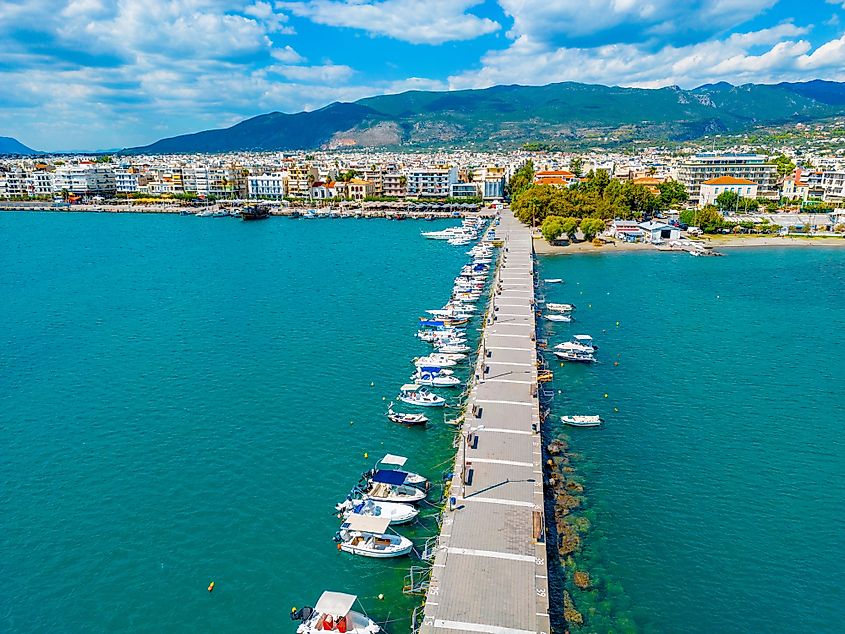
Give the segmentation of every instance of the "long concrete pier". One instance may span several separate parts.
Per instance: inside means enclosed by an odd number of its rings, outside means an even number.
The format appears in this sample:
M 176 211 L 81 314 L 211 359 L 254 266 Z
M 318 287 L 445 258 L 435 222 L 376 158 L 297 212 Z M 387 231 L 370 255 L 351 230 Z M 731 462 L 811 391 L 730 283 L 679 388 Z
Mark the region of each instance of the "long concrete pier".
M 450 495 L 456 498 L 454 508 L 445 511 L 425 603 L 421 634 L 452 634 L 462 632 L 497 634 L 546 634 L 550 633 L 543 495 L 543 475 L 539 404 L 537 396 L 537 352 L 535 338 L 533 251 L 529 229 L 516 220 L 508 209 L 504 211 L 496 234 L 506 242 L 494 283 L 496 289 L 485 324 L 477 369 L 460 438 Z

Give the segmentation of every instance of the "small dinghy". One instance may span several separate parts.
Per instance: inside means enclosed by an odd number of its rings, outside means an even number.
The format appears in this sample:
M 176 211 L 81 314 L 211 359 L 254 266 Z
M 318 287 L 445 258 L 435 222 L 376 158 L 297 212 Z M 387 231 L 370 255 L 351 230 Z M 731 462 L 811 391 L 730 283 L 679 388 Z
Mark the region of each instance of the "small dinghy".
M 400 387 L 400 393 L 396 400 L 412 405 L 423 407 L 444 407 L 446 403 L 445 399 L 428 391 L 427 389 L 416 384 L 406 384 Z
M 378 470 L 363 484 L 356 487 L 350 494 L 353 499 L 359 495 L 365 499 L 371 499 L 378 502 L 416 503 L 426 498 L 426 492 L 420 488 L 404 483 L 408 473 L 402 471 L 392 470 Z
M 409 554 L 413 548 L 413 543 L 406 537 L 393 533 L 386 532 L 390 523 L 390 518 L 361 515 L 353 513 L 348 518 L 341 526 L 334 539 L 338 544 L 339 550 L 352 554 L 375 558 L 391 558 Z
M 395 412 L 392 408 L 393 403 L 391 402 L 388 409 L 387 414 L 388 419 L 395 423 L 411 426 L 420 425 L 426 425 L 429 421 L 428 417 L 422 414 L 418 414 Z
M 560 312 L 572 312 L 576 308 L 574 304 L 564 303 L 546 303 L 545 305 L 548 310 Z
M 558 284 L 563 282 L 563 279 L 559 278 L 546 278 L 548 279 L 544 279 L 544 283 L 549 284 Z
M 561 419 L 566 425 L 574 427 L 598 427 L 603 422 L 599 415 L 575 415 L 573 416 L 562 416 Z
M 336 632 L 340 634 L 378 634 L 381 630 L 380 626 L 364 615 L 351 609 L 357 600 L 355 595 L 328 591 L 323 593 L 314 607 L 304 607 L 296 611 L 294 607 L 291 611 L 291 619 L 301 621 L 296 630 L 297 634 L 324 634 L 328 632 Z
M 391 525 L 398 525 L 410 523 L 418 516 L 419 510 L 408 504 L 388 502 L 376 502 L 372 500 L 353 499 L 337 504 L 336 509 L 339 513 L 338 518 L 346 520 L 353 513 L 361 515 L 388 518 Z
M 567 323 L 572 321 L 572 317 L 567 315 L 553 313 L 545 315 L 545 319 L 549 321 L 556 322 L 565 322 Z

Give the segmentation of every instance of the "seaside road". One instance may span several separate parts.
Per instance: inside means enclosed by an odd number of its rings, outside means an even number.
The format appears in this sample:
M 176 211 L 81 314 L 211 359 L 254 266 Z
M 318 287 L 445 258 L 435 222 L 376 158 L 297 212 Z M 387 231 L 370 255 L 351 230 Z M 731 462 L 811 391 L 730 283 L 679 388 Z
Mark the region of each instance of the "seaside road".
M 489 309 L 477 368 L 455 464 L 451 494 L 456 500 L 455 509 L 445 511 L 420 631 L 424 634 L 471 632 L 491 634 L 548 634 L 550 628 L 548 616 L 548 590 L 543 502 L 543 480 L 537 383 L 532 243 L 528 229 L 517 222 L 509 211 L 504 211 L 497 234 L 505 239 L 492 305 Z

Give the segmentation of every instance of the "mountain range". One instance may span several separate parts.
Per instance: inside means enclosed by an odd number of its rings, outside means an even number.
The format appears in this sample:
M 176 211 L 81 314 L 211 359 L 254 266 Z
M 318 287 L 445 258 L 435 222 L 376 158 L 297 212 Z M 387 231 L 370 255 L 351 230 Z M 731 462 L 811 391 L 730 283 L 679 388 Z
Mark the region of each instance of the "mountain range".
M 41 153 L 28 147 L 11 137 L 0 136 L 0 155 L 32 155 L 39 154 Z
M 166 138 L 147 146 L 122 150 L 125 154 L 329 149 L 371 147 L 419 149 L 456 146 L 509 149 L 537 141 L 555 147 L 601 146 L 610 147 L 636 141 L 686 141 L 714 134 L 740 133 L 760 126 L 814 121 L 845 114 L 845 83 L 815 80 L 795 83 L 731 85 L 723 82 L 686 90 L 674 86 L 655 89 L 626 88 L 568 82 L 537 86 L 506 85 L 482 89 L 441 92 L 415 91 L 366 98 L 350 103 L 336 102 L 318 110 L 290 114 L 274 112 L 253 117 L 231 127 Z

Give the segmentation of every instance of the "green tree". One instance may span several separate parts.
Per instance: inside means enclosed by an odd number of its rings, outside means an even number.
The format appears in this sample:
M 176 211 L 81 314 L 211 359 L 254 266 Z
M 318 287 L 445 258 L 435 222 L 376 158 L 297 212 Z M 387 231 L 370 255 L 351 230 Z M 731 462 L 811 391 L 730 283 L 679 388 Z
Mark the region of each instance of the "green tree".
M 659 196 L 659 203 L 661 207 L 667 209 L 685 202 L 689 199 L 685 186 L 680 181 L 666 181 L 658 184 Z
M 563 223 L 562 218 L 558 216 L 547 216 L 543 221 L 540 227 L 541 232 L 544 238 L 550 243 L 552 243 L 564 234 Z
M 733 191 L 724 191 L 717 196 L 715 202 L 719 210 L 733 210 L 737 206 L 739 199 L 739 194 Z
M 581 177 L 583 170 L 583 160 L 579 157 L 574 157 L 570 160 L 569 169 L 576 177 Z
M 534 171 L 533 162 L 529 160 L 513 174 L 508 183 L 508 192 L 512 199 L 533 185 Z
M 580 224 L 580 229 L 586 240 L 591 240 L 594 238 L 600 233 L 605 230 L 606 226 L 604 220 L 597 218 L 584 218 Z
M 772 162 L 776 165 L 777 169 L 778 175 L 782 177 L 788 174 L 792 173 L 796 166 L 794 162 L 788 157 L 784 155 L 777 156 L 779 157 L 774 158 Z
M 579 219 L 574 217 L 567 217 L 562 219 L 562 228 L 563 234 L 567 235 L 570 241 L 574 241 L 579 225 Z

